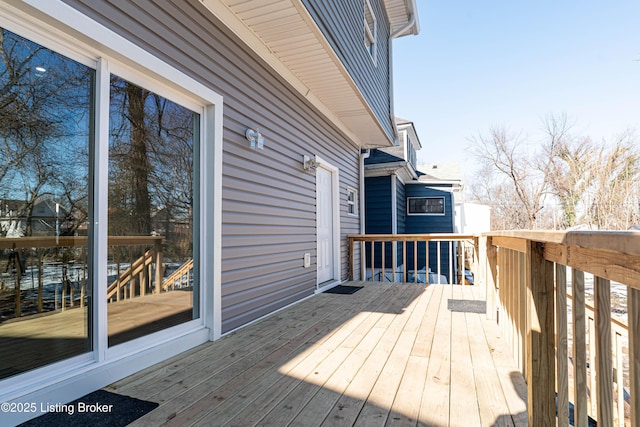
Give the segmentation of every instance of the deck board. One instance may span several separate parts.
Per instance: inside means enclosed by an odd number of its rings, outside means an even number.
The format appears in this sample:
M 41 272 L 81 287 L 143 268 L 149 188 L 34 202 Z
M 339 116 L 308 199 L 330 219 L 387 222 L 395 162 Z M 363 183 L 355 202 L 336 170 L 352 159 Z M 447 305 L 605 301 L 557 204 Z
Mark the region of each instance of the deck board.
M 419 426 L 490 425 L 519 425 L 526 408 L 522 395 L 524 380 L 515 376 L 516 367 L 499 337 L 498 328 L 481 314 L 449 311 L 448 299 L 474 299 L 474 287 L 439 285 L 357 283 L 365 287 L 352 295 L 320 294 L 255 323 L 111 385 L 110 391 L 160 403 L 159 407 L 135 422 L 134 426 L 158 425 L 307 426 L 384 425 Z

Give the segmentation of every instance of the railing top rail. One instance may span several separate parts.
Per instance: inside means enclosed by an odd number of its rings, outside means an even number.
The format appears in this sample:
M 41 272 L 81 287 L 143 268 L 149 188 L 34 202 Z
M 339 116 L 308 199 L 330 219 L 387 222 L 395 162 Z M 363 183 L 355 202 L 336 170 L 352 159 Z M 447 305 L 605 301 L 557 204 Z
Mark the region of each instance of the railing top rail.
M 87 236 L 61 236 L 57 237 L 53 236 L 37 237 L 29 236 L 31 237 L 9 238 L 0 238 L 0 249 L 14 249 L 37 248 L 62 247 L 81 247 L 87 245 Z M 165 238 L 162 236 L 110 236 L 108 239 L 108 246 L 117 246 L 140 245 L 160 243 Z
M 365 234 L 349 235 L 348 238 L 357 241 L 411 241 L 448 240 L 446 241 L 455 240 L 465 240 L 474 239 L 478 237 L 477 235 L 450 233 L 432 233 L 428 234 Z
M 568 231 L 564 232 L 558 231 L 532 231 L 524 230 L 522 231 L 498 231 L 483 234 L 483 236 L 492 237 L 502 237 L 526 240 L 545 243 L 550 243 L 600 250 L 636 255 L 640 255 L 640 231 Z

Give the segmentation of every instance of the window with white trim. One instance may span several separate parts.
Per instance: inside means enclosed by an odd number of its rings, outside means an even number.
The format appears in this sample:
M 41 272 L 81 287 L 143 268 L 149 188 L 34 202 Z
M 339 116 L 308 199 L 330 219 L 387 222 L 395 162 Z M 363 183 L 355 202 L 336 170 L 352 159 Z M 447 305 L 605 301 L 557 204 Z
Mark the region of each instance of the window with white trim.
M 445 197 L 409 197 L 407 200 L 408 215 L 445 215 Z
M 377 60 L 377 20 L 370 3 L 369 0 L 364 0 L 364 44 L 375 64 Z
M 347 187 L 347 213 L 350 215 L 356 216 L 357 215 L 357 211 L 356 207 L 357 205 L 357 192 L 354 188 Z

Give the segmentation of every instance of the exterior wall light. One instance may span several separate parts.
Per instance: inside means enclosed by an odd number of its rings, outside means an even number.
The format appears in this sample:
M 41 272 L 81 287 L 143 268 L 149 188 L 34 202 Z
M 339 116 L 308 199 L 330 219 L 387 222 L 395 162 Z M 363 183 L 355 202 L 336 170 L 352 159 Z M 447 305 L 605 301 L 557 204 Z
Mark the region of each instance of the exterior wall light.
M 305 170 L 310 171 L 315 171 L 320 164 L 320 162 L 316 159 L 311 159 L 309 156 L 305 155 L 303 157 L 303 166 Z
M 254 149 L 258 149 L 262 150 L 264 147 L 264 139 L 262 135 L 259 130 L 254 130 L 250 128 L 246 130 L 245 135 L 246 139 L 251 142 L 250 148 Z

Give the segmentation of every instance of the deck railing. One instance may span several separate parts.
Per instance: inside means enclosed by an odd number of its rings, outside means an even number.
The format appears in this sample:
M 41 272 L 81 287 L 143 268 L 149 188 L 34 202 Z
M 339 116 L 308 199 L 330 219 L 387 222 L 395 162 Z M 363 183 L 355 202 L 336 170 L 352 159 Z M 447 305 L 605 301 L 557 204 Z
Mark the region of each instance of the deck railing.
M 365 234 L 348 236 L 350 281 L 359 275 L 360 280 L 398 282 L 472 284 L 472 277 L 467 273 L 477 268 L 477 236 L 457 234 Z M 354 258 L 359 252 L 359 259 Z
M 569 425 L 570 402 L 573 402 L 573 426 L 588 426 L 588 417 L 595 419 L 599 426 L 640 426 L 640 232 L 507 232 L 486 234 L 482 239 L 481 249 L 487 287 L 487 315 L 497 319 L 528 384 L 528 413 L 530 425 L 556 425 L 563 426 Z M 611 281 L 627 286 L 627 321 L 612 319 Z M 585 289 L 585 273 L 593 275 L 593 305 L 588 304 Z M 628 395 L 624 385 L 625 377 L 629 380 Z M 624 350 L 624 340 L 628 340 L 628 356 Z
M 32 272 L 31 282 L 37 283 L 35 302 L 28 303 L 36 306 L 37 313 L 53 310 L 65 310 L 76 306 L 84 307 L 86 302 L 88 273 L 87 264 L 88 242 L 86 236 L 43 236 L 39 237 L 0 238 L 0 250 L 7 250 L 10 255 L 4 263 L 7 272 L 0 281 L 0 290 L 5 286 L 4 280 L 10 281 L 5 288 L 13 289 L 13 309 L 14 317 L 22 317 L 24 307 L 22 282 L 27 269 Z M 159 293 L 168 287 L 163 281 L 164 270 L 162 244 L 164 238 L 160 236 L 110 236 L 107 241 L 113 263 L 115 280 L 108 284 L 107 297 L 110 302 L 144 295 L 149 292 Z M 45 307 L 46 301 L 43 272 L 50 264 L 59 267 L 62 284 L 55 287 L 52 307 Z M 78 270 L 77 286 L 70 286 L 71 277 L 67 277 L 67 271 L 73 267 L 74 271 Z

